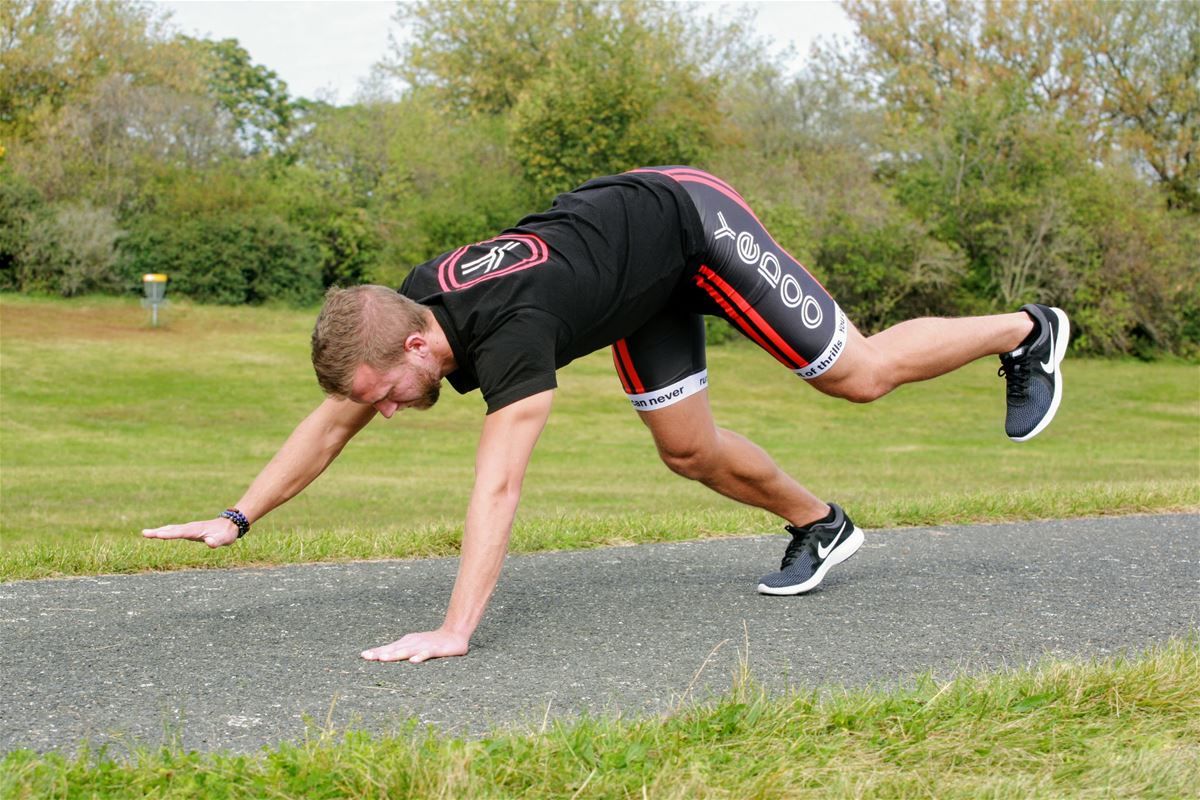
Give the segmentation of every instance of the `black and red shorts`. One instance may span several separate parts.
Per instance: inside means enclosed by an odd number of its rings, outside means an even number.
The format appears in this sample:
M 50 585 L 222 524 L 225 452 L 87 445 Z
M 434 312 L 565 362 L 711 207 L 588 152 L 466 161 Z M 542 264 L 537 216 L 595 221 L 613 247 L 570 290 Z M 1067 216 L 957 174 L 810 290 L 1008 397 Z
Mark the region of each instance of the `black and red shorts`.
M 691 199 L 702 222 L 706 246 L 694 271 L 690 272 L 681 288 L 681 302 L 665 309 L 631 335 L 613 344 L 614 361 L 624 389 L 636 410 L 647 411 L 667 407 L 707 387 L 703 313 L 719 315 L 803 379 L 814 379 L 832 367 L 846 347 L 849 324 L 844 313 L 820 283 L 773 239 L 735 189 L 709 173 L 689 167 L 664 167 L 639 170 L 664 175 L 679 183 Z

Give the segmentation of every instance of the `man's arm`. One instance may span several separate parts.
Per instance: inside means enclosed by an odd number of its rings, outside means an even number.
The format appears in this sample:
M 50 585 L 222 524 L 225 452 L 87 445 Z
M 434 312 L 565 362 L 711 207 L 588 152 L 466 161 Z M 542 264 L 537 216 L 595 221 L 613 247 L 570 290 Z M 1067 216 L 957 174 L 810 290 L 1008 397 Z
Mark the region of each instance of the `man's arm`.
M 369 660 L 422 662 L 430 658 L 465 655 L 469 648 L 469 641 L 482 616 L 496 584 L 505 557 L 524 476 L 531 454 L 550 412 L 553 390 L 548 390 L 510 405 L 486 417 L 476 457 L 476 478 L 468 510 L 458 573 L 445 620 L 438 630 L 409 634 L 390 644 L 363 651 L 362 657 Z
M 326 468 L 342 450 L 346 443 L 375 416 L 375 407 L 344 400 L 328 398 L 298 425 L 283 446 L 256 478 L 236 506 L 252 523 L 300 492 Z M 237 539 L 237 526 L 225 517 L 145 530 L 141 532 L 146 538 L 195 540 L 204 542 L 213 548 L 231 544 Z

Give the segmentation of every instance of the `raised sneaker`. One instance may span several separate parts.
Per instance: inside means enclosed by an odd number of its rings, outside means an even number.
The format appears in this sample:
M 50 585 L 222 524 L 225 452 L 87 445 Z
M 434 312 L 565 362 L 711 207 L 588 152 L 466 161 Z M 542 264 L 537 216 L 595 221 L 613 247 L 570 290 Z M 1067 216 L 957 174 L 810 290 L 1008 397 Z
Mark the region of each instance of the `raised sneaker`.
M 763 576 L 758 587 L 760 593 L 771 595 L 794 595 L 807 592 L 819 585 L 831 567 L 844 561 L 853 555 L 863 543 L 864 535 L 853 523 L 840 506 L 830 503 L 830 516 L 804 527 L 784 526 L 793 537 L 786 549 L 779 571 Z
M 1028 304 L 1020 308 L 1034 320 L 1034 329 L 1016 349 L 1000 355 L 1001 366 L 997 373 L 1006 379 L 1007 410 L 1004 430 L 1009 438 L 1018 442 L 1028 441 L 1042 431 L 1054 417 L 1061 401 L 1063 387 L 1060 365 L 1065 356 L 1068 344 L 1070 328 L 1067 315 L 1060 309 L 1038 304 Z

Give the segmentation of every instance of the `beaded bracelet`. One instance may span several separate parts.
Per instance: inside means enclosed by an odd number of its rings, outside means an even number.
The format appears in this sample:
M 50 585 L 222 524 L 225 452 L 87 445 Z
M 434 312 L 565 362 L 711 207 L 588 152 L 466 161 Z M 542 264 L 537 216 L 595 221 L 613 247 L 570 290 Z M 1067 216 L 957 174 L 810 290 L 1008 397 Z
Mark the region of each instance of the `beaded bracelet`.
M 246 516 L 236 508 L 228 508 L 218 516 L 231 520 L 237 526 L 238 530 L 238 534 L 237 538 L 242 538 L 250 530 L 250 522 Z

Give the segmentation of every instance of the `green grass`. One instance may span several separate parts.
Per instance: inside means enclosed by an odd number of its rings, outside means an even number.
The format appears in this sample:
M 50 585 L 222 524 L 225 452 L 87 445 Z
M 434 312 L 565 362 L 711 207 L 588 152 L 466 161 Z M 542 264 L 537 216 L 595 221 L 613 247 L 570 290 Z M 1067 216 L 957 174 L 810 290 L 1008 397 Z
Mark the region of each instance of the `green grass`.
M 66 302 L 4 295 L 0 308 L 0 580 L 186 567 L 454 554 L 474 470 L 473 451 L 484 409 L 480 397 L 445 391 L 439 408 L 372 423 L 309 490 L 265 519 L 237 546 L 214 552 L 193 543 L 142 541 L 139 529 L 214 515 L 237 497 L 294 426 L 322 398 L 308 365 L 307 342 L 314 311 L 175 305 L 166 312 L 167 327 L 152 330 L 137 302 L 107 298 Z M 764 445 L 787 470 L 822 496 L 841 501 L 867 527 L 1194 509 L 1200 505 L 1200 368 L 1193 364 L 1069 359 L 1065 364 L 1067 396 L 1050 430 L 1028 444 L 1014 445 L 1002 435 L 1003 385 L 989 359 L 929 384 L 906 387 L 872 405 L 858 406 L 819 395 L 752 346 L 739 343 L 710 350 L 711 400 L 719 422 Z M 763 512 L 740 507 L 668 472 L 657 459 L 650 438 L 624 399 L 607 353 L 597 353 L 562 370 L 555 411 L 531 465 L 512 546 L 521 551 L 778 531 L 777 521 Z
M 1200 644 L 1194 636 L 1155 648 L 1139 657 L 1086 662 L 1045 661 L 1037 667 L 981 676 L 962 676 L 942 685 L 928 676 L 902 690 L 813 690 L 771 697 L 741 675 L 728 696 L 712 704 L 683 706 L 665 717 L 631 720 L 612 718 L 558 722 L 528 731 L 508 730 L 473 740 L 442 737 L 415 726 L 393 738 L 315 730 L 305 743 L 265 749 L 256 755 L 204 754 L 168 748 L 138 751 L 121 758 L 84 750 L 74 756 L 15 752 L 0 762 L 0 798 L 106 797 L 457 798 L 787 798 L 866 797 L 889 798 L 1193 798 L 1200 783 Z

